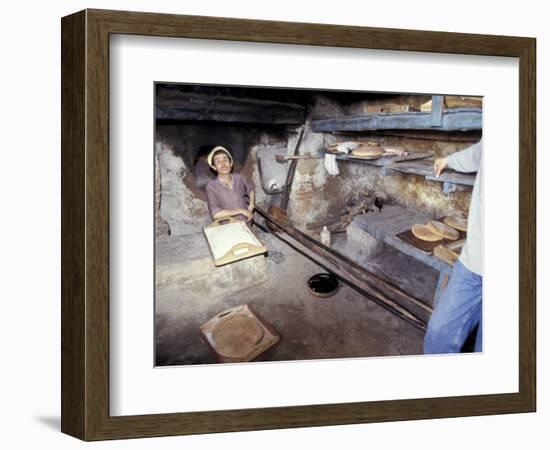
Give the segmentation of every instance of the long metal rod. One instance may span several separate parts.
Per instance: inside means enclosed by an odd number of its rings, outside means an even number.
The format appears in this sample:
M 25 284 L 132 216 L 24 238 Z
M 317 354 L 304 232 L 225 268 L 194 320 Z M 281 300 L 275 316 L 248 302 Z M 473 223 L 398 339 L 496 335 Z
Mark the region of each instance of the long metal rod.
M 351 267 L 331 255 L 326 253 L 320 246 L 310 245 L 292 233 L 292 229 L 284 229 L 292 226 L 281 224 L 260 208 L 257 210 L 264 218 L 283 232 L 275 232 L 274 235 L 288 245 L 313 261 L 320 266 L 333 273 L 344 282 L 367 298 L 388 310 L 393 314 L 409 323 L 419 329 L 425 331 L 427 326 L 425 321 L 418 317 L 382 292 L 374 286 L 363 275 L 363 271 L 358 271 L 353 267 Z M 314 257 L 321 256 L 321 260 Z

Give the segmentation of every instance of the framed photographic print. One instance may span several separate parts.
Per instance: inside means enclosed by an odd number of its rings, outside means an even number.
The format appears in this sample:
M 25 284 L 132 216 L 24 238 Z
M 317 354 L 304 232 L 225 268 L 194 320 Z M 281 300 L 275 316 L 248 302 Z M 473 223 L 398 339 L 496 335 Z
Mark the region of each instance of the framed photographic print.
M 96 10 L 85 10 L 62 19 L 62 431 L 85 440 L 158 436 L 535 411 L 535 39 L 526 38 Z

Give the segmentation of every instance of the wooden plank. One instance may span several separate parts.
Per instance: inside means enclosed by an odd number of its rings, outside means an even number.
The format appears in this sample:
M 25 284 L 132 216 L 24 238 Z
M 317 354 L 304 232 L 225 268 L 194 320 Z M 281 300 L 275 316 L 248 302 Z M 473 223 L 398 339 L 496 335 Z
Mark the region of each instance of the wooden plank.
M 431 140 L 450 142 L 457 142 L 474 143 L 479 141 L 482 136 L 481 130 L 452 131 L 430 130 L 378 130 L 370 132 L 367 136 L 371 135 L 382 136 L 393 136 L 416 139 Z M 347 135 L 352 133 L 337 133 L 343 135 Z
M 254 90 L 250 91 L 249 97 L 229 95 L 226 90 L 215 86 L 203 86 L 201 91 L 196 91 L 194 86 L 190 87 L 186 85 L 170 85 L 156 84 L 155 119 L 160 120 L 203 121 L 212 121 L 230 123 L 288 124 L 303 124 L 305 120 L 305 106 L 296 103 L 286 102 L 265 98 L 254 98 Z
M 367 159 L 354 156 L 350 155 L 340 154 L 336 154 L 336 158 L 338 160 L 362 163 L 379 167 L 383 167 L 396 162 L 418 160 L 426 158 L 433 157 L 433 152 L 411 152 L 406 155 L 398 156 L 399 155 L 390 156 L 386 156 L 381 158 L 375 159 Z M 323 155 L 327 153 L 330 154 L 335 154 L 334 152 L 329 152 L 322 150 L 319 152 Z
M 341 132 L 348 131 L 359 132 L 373 130 L 402 129 L 411 129 L 416 130 L 429 129 L 433 129 L 431 112 L 409 112 L 405 113 L 384 113 L 313 120 L 311 123 L 311 129 L 315 132 Z M 469 130 L 478 130 L 482 129 L 482 112 L 481 108 L 458 108 L 451 110 L 447 110 L 442 113 L 441 124 L 435 129 L 444 131 Z
M 408 162 L 403 162 L 392 164 L 386 166 L 387 169 L 399 172 L 408 174 L 424 176 L 428 176 L 433 175 L 433 160 L 424 160 L 420 161 Z
M 434 95 L 432 98 L 431 113 L 431 127 L 439 127 L 442 125 L 443 103 L 443 97 Z
M 385 205 L 383 209 L 377 213 L 367 213 L 366 215 L 356 216 L 354 221 L 357 225 L 375 238 L 419 261 L 437 270 L 442 271 L 447 270 L 448 266 L 440 260 L 429 254 L 423 252 L 406 242 L 405 242 L 395 236 L 409 230 L 415 223 L 425 223 L 433 217 L 415 213 L 400 205 Z
M 368 232 L 378 239 L 383 240 L 389 235 L 395 235 L 410 229 L 415 223 L 424 223 L 432 218 L 427 215 L 423 215 L 414 213 L 400 205 L 385 205 L 381 211 L 360 215 L 355 217 L 354 222 L 358 224 L 360 228 Z
M 475 182 L 475 174 L 463 173 L 445 169 L 437 178 L 434 174 L 425 176 L 426 180 L 430 181 L 434 181 L 444 183 L 448 183 L 464 185 L 469 186 L 474 186 Z
M 366 113 L 387 113 L 406 112 L 419 111 L 419 109 L 412 106 L 408 104 L 384 103 L 377 103 L 369 102 L 366 108 Z
M 406 243 L 409 244 L 425 254 L 432 255 L 434 254 L 434 250 L 437 246 L 442 245 L 450 249 L 454 249 L 459 248 L 455 245 L 455 241 L 448 239 L 442 239 L 438 241 L 424 241 L 418 238 L 413 234 L 410 228 L 396 235 L 397 238 Z M 459 239 L 463 246 L 466 236 L 466 232 L 462 231 L 459 231 Z M 440 221 L 443 219 L 439 218 L 438 220 Z M 424 224 L 426 222 L 419 222 Z
M 62 234 L 61 257 L 61 399 L 61 432 L 82 439 L 86 436 L 86 361 L 84 357 L 86 348 L 86 298 L 85 288 L 86 262 L 85 238 L 86 232 L 85 202 L 86 142 L 86 92 L 85 79 L 86 57 L 86 41 L 85 37 L 86 17 L 84 11 L 63 18 L 61 25 L 62 38 L 61 55 L 62 64 L 61 83 L 61 113 L 62 117 L 61 138 L 61 230 Z
M 391 171 L 415 175 L 423 176 L 426 180 L 444 183 L 450 183 L 471 186 L 473 186 L 475 182 L 475 174 L 457 172 L 446 168 L 437 178 L 433 172 L 433 160 L 426 159 L 426 160 L 410 162 L 400 162 L 385 166 L 386 170 L 386 174 L 391 173 Z
M 288 170 L 284 188 L 281 199 L 280 205 L 281 209 L 286 210 L 288 203 L 292 184 L 298 160 L 294 159 L 290 161 L 290 165 Z M 295 146 L 293 155 L 295 156 L 298 154 L 300 145 L 304 134 L 304 127 L 302 127 Z
M 284 232 L 288 243 L 289 239 L 295 241 L 322 259 L 314 258 L 315 262 L 332 271 L 341 278 L 349 283 L 352 287 L 360 289 L 368 298 L 402 316 L 403 319 L 414 325 L 424 329 L 420 320 L 400 305 L 397 301 L 405 302 L 420 308 L 431 314 L 432 308 L 425 303 L 364 268 L 338 252 L 322 244 L 284 221 L 279 221 L 259 207 L 255 210 L 271 224 L 270 228 Z M 278 238 L 282 237 L 276 233 Z
M 406 155 L 399 156 L 397 155 L 393 156 L 389 156 L 374 160 L 371 161 L 372 165 L 382 167 L 397 162 L 407 161 L 420 160 L 426 158 L 433 157 L 433 152 L 410 152 Z
M 397 301 L 381 293 L 370 284 L 362 279 L 361 275 L 347 269 L 341 267 L 330 258 L 326 260 L 323 255 L 319 254 L 303 243 L 296 240 L 294 237 L 279 231 L 273 233 L 276 237 L 303 255 L 307 257 L 325 270 L 337 276 L 339 280 L 343 282 L 367 298 L 396 316 L 419 329 L 425 331 L 427 327 L 427 321 L 419 317 L 408 309 L 404 307 Z M 420 301 L 418 301 L 421 308 L 430 314 L 433 311 L 431 307 Z

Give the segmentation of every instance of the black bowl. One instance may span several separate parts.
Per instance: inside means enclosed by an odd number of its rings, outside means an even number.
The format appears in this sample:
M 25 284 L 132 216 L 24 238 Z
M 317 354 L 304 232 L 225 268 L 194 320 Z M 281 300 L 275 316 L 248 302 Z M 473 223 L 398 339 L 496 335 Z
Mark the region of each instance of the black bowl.
M 311 293 L 316 296 L 321 297 L 328 297 L 334 294 L 339 286 L 339 282 L 337 278 L 332 274 L 328 273 L 318 273 L 310 278 L 308 281 L 308 287 Z

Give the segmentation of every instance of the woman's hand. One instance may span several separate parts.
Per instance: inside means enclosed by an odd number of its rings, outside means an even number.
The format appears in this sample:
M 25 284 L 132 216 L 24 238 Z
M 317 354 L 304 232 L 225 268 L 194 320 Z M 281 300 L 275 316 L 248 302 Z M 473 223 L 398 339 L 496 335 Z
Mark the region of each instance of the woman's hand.
M 447 166 L 447 158 L 439 158 L 435 160 L 433 168 L 435 176 L 439 177 L 444 168 Z

